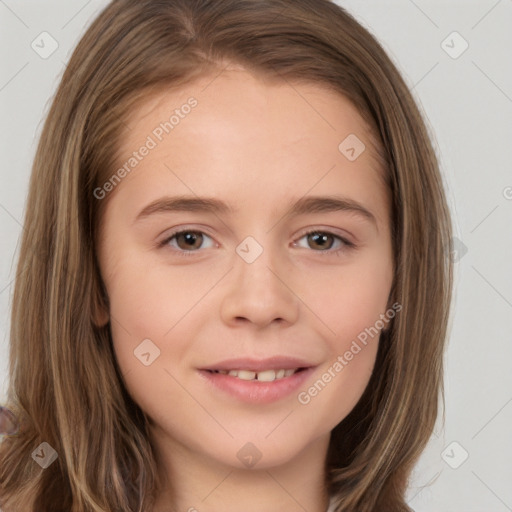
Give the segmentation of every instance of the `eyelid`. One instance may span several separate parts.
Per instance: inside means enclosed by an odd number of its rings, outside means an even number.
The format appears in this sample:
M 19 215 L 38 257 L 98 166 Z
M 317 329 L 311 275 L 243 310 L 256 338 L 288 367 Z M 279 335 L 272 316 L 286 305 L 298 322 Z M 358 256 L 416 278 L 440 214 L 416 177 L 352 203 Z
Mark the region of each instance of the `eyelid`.
M 331 255 L 340 256 L 344 253 L 352 249 L 356 249 L 357 245 L 346 237 L 338 234 L 331 229 L 319 228 L 312 228 L 305 231 L 293 242 L 294 246 L 297 246 L 299 240 L 309 235 L 318 233 L 325 234 L 331 236 L 336 239 L 341 243 L 341 247 L 337 249 L 333 249 L 331 248 L 323 250 L 316 250 L 310 249 L 310 252 L 317 253 L 321 255 Z
M 347 244 L 356 246 L 355 237 L 347 232 L 338 228 L 330 227 L 326 227 L 318 226 L 320 227 L 305 228 L 299 232 L 298 238 L 302 238 L 306 235 L 318 232 L 322 233 L 329 234 L 342 240 Z
M 171 237 L 183 232 L 198 232 L 202 234 L 205 234 L 212 238 L 214 237 L 210 229 L 206 226 L 200 224 L 188 225 L 187 224 L 169 228 L 163 232 L 163 236 L 162 241 L 163 242 L 167 240 Z
M 213 236 L 209 234 L 207 230 L 203 227 L 200 228 L 196 227 L 190 227 L 185 225 L 185 226 L 176 227 L 175 229 L 171 229 L 171 231 L 165 235 L 161 241 L 157 243 L 157 247 L 162 248 L 169 247 L 169 243 L 171 239 L 182 233 L 192 232 L 202 234 L 200 235 L 205 235 L 213 241 L 214 245 L 218 247 L 219 245 L 215 240 Z M 193 253 L 202 252 L 199 250 L 191 251 L 187 251 L 171 248 L 171 250 L 176 253 L 188 255 Z
M 315 250 L 310 249 L 311 252 L 323 254 L 339 254 L 339 253 L 347 250 L 356 248 L 358 246 L 346 236 L 338 234 L 336 228 L 312 227 L 314 228 L 304 228 L 294 240 L 292 244 L 296 247 L 298 241 L 308 235 L 316 233 L 320 233 L 329 235 L 337 239 L 342 243 L 342 247 L 338 249 Z M 208 231 L 203 227 L 193 227 L 184 225 L 176 228 L 166 235 L 162 241 L 157 244 L 160 248 L 169 247 L 170 240 L 185 232 L 192 232 L 204 235 L 211 239 L 218 248 L 219 245 L 212 235 L 208 234 Z M 202 252 L 200 249 L 187 251 L 173 248 L 169 249 L 178 254 L 188 256 Z

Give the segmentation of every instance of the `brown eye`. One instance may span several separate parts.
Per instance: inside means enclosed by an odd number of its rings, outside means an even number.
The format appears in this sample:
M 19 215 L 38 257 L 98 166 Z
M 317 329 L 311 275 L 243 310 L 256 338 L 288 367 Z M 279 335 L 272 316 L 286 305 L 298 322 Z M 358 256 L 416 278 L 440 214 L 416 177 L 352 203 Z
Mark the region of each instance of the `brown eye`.
M 175 231 L 159 244 L 163 248 L 167 248 L 177 254 L 186 256 L 201 252 L 201 249 L 213 248 L 216 245 L 211 237 L 200 231 L 187 229 L 179 231 Z
M 307 235 L 309 242 L 310 247 L 314 249 L 326 250 L 331 248 L 334 243 L 334 235 L 329 233 L 319 232 L 312 232 Z
M 175 235 L 174 237 L 179 248 L 184 250 L 199 249 L 203 241 L 203 237 L 202 233 L 195 231 L 184 231 Z
M 313 250 L 313 252 L 320 253 L 327 255 L 340 255 L 352 249 L 356 248 L 355 244 L 344 238 L 328 231 L 314 230 L 302 234 L 298 242 L 295 242 L 295 246 Z M 305 243 L 301 241 L 305 238 Z

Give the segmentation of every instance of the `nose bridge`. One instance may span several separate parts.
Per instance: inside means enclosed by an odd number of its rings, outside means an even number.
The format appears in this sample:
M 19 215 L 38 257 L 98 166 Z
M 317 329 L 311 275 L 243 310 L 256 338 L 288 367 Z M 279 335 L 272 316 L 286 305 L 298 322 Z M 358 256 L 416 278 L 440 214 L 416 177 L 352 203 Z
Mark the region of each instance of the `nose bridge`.
M 266 237 L 264 241 L 260 244 L 254 237 L 248 236 L 236 248 L 237 257 L 235 260 L 235 275 L 241 286 L 246 284 L 252 287 L 258 287 L 264 290 L 272 291 L 276 284 L 277 279 L 275 275 L 276 271 L 276 266 L 278 258 L 284 256 L 277 254 L 277 247 L 271 247 L 270 241 L 270 237 Z
M 275 320 L 295 322 L 298 312 L 298 303 L 296 297 L 285 283 L 292 278 L 291 273 L 286 271 L 287 267 L 284 254 L 280 254 L 279 247 L 271 247 L 271 236 L 259 236 L 261 243 L 253 236 L 246 237 L 236 248 L 236 254 L 234 260 L 234 267 L 228 292 L 223 301 L 221 313 L 225 322 L 238 321 L 243 318 L 253 323 L 263 326 Z

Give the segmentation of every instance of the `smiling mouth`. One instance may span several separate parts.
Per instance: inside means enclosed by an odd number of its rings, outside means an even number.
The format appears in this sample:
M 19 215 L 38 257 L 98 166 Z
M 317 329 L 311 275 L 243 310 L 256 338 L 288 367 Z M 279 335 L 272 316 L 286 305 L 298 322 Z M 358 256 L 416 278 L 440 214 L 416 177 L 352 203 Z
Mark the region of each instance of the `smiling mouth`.
M 289 377 L 306 369 L 304 368 L 296 368 L 292 369 L 282 369 L 274 370 L 272 369 L 260 371 L 244 370 L 208 370 L 209 373 L 227 375 L 241 380 L 248 381 L 271 382 Z

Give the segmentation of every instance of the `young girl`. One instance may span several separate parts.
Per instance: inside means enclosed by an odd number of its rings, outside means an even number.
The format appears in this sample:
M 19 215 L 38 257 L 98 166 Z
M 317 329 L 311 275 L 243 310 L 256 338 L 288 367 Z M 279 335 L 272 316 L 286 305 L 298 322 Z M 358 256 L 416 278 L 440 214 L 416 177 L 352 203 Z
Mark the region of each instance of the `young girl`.
M 44 128 L 33 168 L 12 310 L 9 408 L 19 423 L 18 434 L 5 436 L 0 446 L 0 505 L 4 511 L 58 512 L 287 511 L 331 512 L 410 511 L 404 498 L 410 473 L 434 429 L 442 387 L 442 361 L 451 291 L 450 222 L 438 166 L 422 120 L 406 85 L 376 40 L 341 8 L 328 0 L 112 0 L 80 41 L 67 67 Z

